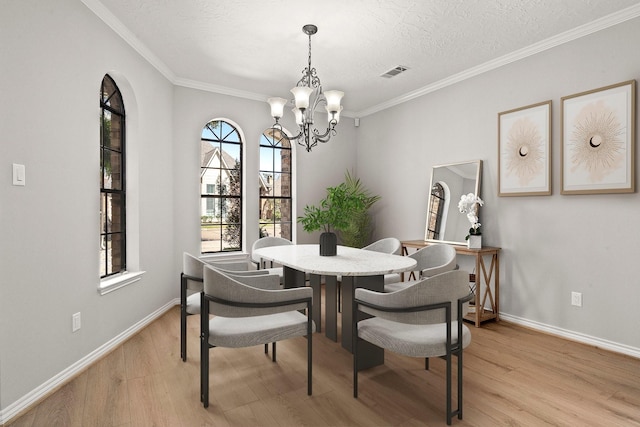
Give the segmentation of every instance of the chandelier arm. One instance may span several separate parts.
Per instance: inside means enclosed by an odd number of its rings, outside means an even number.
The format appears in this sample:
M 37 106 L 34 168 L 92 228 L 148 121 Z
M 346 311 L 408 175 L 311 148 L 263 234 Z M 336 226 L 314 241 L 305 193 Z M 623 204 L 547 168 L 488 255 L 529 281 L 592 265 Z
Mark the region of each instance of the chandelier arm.
M 302 139 L 305 135 L 305 133 L 303 127 L 304 126 L 300 126 L 300 130 L 298 134 L 294 136 L 289 136 L 285 133 L 281 124 L 277 122 L 271 127 L 271 129 L 279 131 L 280 135 L 285 139 L 290 142 L 293 141 L 298 141 Z
M 321 135 L 320 135 L 318 130 L 317 129 L 313 129 L 313 133 L 315 133 L 311 138 L 322 143 L 324 143 L 328 142 L 331 138 L 331 137 L 336 135 L 337 133 L 334 126 L 329 126 L 331 127 L 328 127 L 325 133 Z
M 304 132 L 302 130 L 296 135 L 291 137 L 287 137 L 289 141 L 294 141 L 299 140 L 304 136 Z

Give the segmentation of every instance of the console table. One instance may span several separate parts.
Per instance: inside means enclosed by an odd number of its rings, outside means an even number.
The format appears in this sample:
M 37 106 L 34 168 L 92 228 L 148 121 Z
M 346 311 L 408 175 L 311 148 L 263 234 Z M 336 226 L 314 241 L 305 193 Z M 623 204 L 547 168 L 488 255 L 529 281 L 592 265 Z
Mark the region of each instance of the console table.
M 499 322 L 499 253 L 502 248 L 496 247 L 483 247 L 479 249 L 470 249 L 462 245 L 451 245 L 455 248 L 457 255 L 471 256 L 475 258 L 475 298 L 469 313 L 465 316 L 465 320 L 468 320 L 474 323 L 476 327 L 480 326 L 482 322 L 493 319 Z M 403 255 L 408 255 L 409 248 L 418 249 L 438 243 L 422 240 L 401 241 Z M 484 259 L 490 260 L 489 269 Z

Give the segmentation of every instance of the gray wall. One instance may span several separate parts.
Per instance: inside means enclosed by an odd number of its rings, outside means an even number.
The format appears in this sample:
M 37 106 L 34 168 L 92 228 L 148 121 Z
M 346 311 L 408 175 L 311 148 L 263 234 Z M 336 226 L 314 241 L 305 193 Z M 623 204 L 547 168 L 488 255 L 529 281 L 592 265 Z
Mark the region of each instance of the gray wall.
M 60 0 L 53 2 L 26 0 L 3 2 L 0 17 L 0 91 L 2 98 L 0 121 L 1 155 L 0 174 L 0 410 L 5 408 L 177 297 L 177 270 L 173 268 L 174 250 L 172 128 L 173 86 L 77 0 Z M 131 195 L 138 219 L 132 214 L 130 226 L 138 238 L 129 256 L 146 274 L 136 283 L 103 296 L 98 295 L 99 203 L 99 91 L 102 77 L 112 72 L 123 93 L 129 128 L 130 185 L 139 189 Z M 12 162 L 26 165 L 26 187 L 12 186 Z M 71 331 L 71 315 L 77 311 L 82 313 L 82 327 L 76 334 Z
M 477 159 L 483 159 L 482 197 L 486 202 L 480 213 L 483 229 L 483 245 L 501 246 L 501 311 L 516 320 L 544 328 L 610 341 L 640 353 L 640 311 L 636 308 L 640 297 L 640 281 L 635 267 L 640 249 L 639 194 L 611 195 L 560 195 L 560 97 L 640 77 L 640 57 L 635 41 L 640 39 L 640 19 L 635 19 L 503 67 L 362 119 L 358 134 L 358 175 L 371 189 L 383 197 L 377 206 L 377 237 L 394 235 L 402 239 L 419 239 L 423 234 L 430 172 L 433 165 Z M 532 197 L 497 197 L 497 113 L 550 99 L 552 103 L 552 195 Z M 583 308 L 570 306 L 570 291 L 583 292 Z
M 267 104 L 174 86 L 78 0 L 38 1 L 3 2 L 0 18 L 0 139 L 0 237 L 0 412 L 20 404 L 20 400 L 179 297 L 177 282 L 182 251 L 199 251 L 199 201 L 197 185 L 200 128 L 211 118 L 227 118 L 238 124 L 247 141 L 246 183 L 257 182 L 258 136 L 270 123 Z M 383 197 L 375 206 L 377 237 L 422 238 L 431 165 L 474 159 L 484 159 L 482 219 L 485 244 L 502 246 L 502 310 L 508 315 L 640 349 L 638 325 L 640 288 L 632 267 L 639 252 L 637 212 L 638 195 L 559 196 L 559 97 L 633 78 L 638 79 L 640 57 L 631 42 L 640 39 L 640 21 L 634 20 L 362 119 L 359 129 L 347 117 L 340 123 L 338 137 L 310 153 L 296 149 L 297 187 L 297 212 L 324 196 L 326 187 L 339 183 L 349 168 L 374 192 Z M 127 110 L 133 208 L 133 263 L 146 272 L 141 281 L 101 297 L 97 292 L 99 120 L 98 91 L 103 74 L 113 72 L 123 93 Z M 496 194 L 497 112 L 553 98 L 553 196 L 547 197 L 498 198 Z M 258 223 L 257 186 L 247 186 L 247 224 Z M 11 163 L 26 164 L 26 187 L 11 186 Z M 571 290 L 584 292 L 584 308 L 569 306 Z M 71 333 L 71 314 L 82 312 L 82 330 Z M 317 242 L 317 236 L 297 229 L 297 242 Z M 257 227 L 247 227 L 246 248 L 257 238 Z

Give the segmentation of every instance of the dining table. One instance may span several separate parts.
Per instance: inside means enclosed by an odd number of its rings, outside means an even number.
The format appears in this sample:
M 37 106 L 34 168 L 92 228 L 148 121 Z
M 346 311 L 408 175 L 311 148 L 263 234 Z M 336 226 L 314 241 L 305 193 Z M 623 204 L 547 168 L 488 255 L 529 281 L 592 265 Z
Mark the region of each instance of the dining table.
M 313 291 L 312 319 L 316 326 L 316 331 L 321 332 L 321 285 L 324 276 L 325 294 L 325 336 L 334 341 L 338 342 L 337 313 L 337 286 L 340 279 L 342 298 L 341 346 L 352 353 L 352 329 L 355 316 L 353 309 L 354 289 L 360 287 L 382 292 L 384 291 L 384 275 L 412 271 L 416 266 L 416 262 L 413 258 L 338 245 L 336 256 L 321 256 L 318 244 L 294 244 L 259 248 L 254 251 L 253 256 L 263 260 L 283 265 L 284 288 L 306 286 L 307 279 Z M 364 369 L 384 363 L 384 350 L 366 341 L 358 341 L 359 369 Z M 360 319 L 371 317 L 361 313 Z

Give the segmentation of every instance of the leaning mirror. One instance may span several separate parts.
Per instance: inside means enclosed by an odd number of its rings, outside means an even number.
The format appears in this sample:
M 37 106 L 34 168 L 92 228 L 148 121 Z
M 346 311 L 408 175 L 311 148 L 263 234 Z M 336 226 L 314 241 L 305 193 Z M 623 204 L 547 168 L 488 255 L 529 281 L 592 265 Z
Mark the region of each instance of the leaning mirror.
M 425 235 L 425 240 L 443 242 L 455 244 L 465 244 L 465 238 L 468 233 L 470 225 L 465 214 L 460 213 L 458 209 L 458 203 L 463 194 L 473 193 L 477 196 L 480 196 L 482 168 L 482 160 L 472 161 L 434 166 L 432 169 Z

